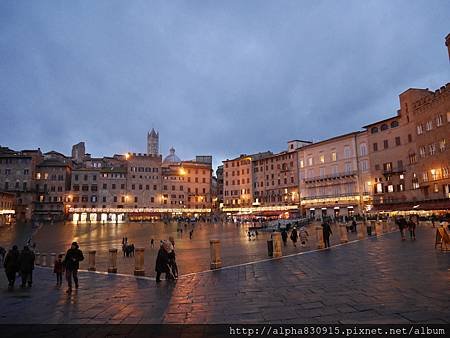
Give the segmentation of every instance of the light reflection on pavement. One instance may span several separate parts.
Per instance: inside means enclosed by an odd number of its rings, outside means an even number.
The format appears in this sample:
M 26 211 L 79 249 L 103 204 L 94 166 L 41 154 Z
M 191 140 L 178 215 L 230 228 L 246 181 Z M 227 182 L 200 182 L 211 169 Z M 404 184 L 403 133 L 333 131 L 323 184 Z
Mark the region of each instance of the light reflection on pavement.
M 154 265 L 160 240 L 167 239 L 172 235 L 175 239 L 175 248 L 180 275 L 208 270 L 210 261 L 209 239 L 219 239 L 221 243 L 222 261 L 223 267 L 268 258 L 267 251 L 267 241 L 270 237 L 270 232 L 259 231 L 257 239 L 250 241 L 247 236 L 248 225 L 236 225 L 232 223 L 204 223 L 188 224 L 185 228 L 184 223 L 175 223 L 165 224 L 161 222 L 151 223 L 136 223 L 132 222 L 115 224 L 77 224 L 69 223 L 46 224 L 36 231 L 31 242 L 37 243 L 37 251 L 44 253 L 58 253 L 66 251 L 69 247 L 72 241 L 77 241 L 85 255 L 85 259 L 81 264 L 80 269 L 88 269 L 88 250 L 96 250 L 96 265 L 97 271 L 107 271 L 108 257 L 108 249 L 113 248 L 118 248 L 118 273 L 133 274 L 134 266 L 134 257 L 123 257 L 121 247 L 123 237 L 127 237 L 130 244 L 145 248 L 145 275 L 154 276 Z M 7 248 L 16 243 L 21 248 L 34 230 L 28 225 L 17 225 L 0 228 L 0 245 Z M 283 255 L 316 249 L 314 228 L 311 224 L 308 228 L 310 242 L 306 248 L 301 248 L 299 241 L 295 248 L 290 240 L 283 248 Z M 339 244 L 339 235 L 337 229 L 333 227 L 334 233 L 331 239 L 332 244 Z M 155 239 L 155 247 L 151 249 L 150 244 L 151 237 Z M 356 234 L 348 233 L 349 240 L 356 239 Z M 193 238 L 189 240 L 189 232 L 194 229 Z M 183 233 L 177 232 L 177 228 L 183 229 Z

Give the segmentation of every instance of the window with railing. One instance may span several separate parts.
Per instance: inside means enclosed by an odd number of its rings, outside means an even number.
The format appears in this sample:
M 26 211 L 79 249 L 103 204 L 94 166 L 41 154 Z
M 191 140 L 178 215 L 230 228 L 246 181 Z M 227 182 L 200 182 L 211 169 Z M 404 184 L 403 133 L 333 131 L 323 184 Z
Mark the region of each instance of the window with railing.
M 439 148 L 441 152 L 445 151 L 446 147 L 446 139 L 442 139 L 439 143 Z
M 423 134 L 423 127 L 420 123 L 418 126 L 417 124 L 417 134 L 419 135 Z

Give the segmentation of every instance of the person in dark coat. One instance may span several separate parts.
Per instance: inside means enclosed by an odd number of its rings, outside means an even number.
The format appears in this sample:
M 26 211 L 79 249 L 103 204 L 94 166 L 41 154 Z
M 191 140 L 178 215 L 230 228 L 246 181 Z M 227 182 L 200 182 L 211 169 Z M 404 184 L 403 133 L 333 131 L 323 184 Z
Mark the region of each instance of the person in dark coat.
M 290 237 L 293 243 L 294 247 L 296 247 L 296 243 L 298 239 L 298 234 L 296 228 L 297 227 L 294 227 L 291 233 L 291 236 Z
M 357 230 L 357 223 L 355 219 L 353 219 L 352 224 L 352 232 L 355 232 L 356 234 Z
M 171 251 L 168 253 L 169 265 L 171 269 L 172 274 L 176 280 L 177 278 L 178 280 L 178 269 L 176 261 L 176 257 L 174 249 L 175 245 L 175 242 L 173 237 L 169 237 L 169 241 L 171 242 L 172 246 Z
M 0 262 L 3 263 L 6 253 L 6 250 L 2 247 L 0 247 Z
M 64 271 L 64 268 L 62 259 L 63 255 L 61 254 L 59 254 L 57 259 L 55 260 L 54 265 L 54 273 L 56 274 L 57 280 L 57 286 L 61 286 L 62 284 L 62 275 Z
M 169 261 L 169 251 L 170 251 L 168 242 L 166 241 L 161 241 L 161 245 L 157 256 L 155 268 L 156 273 L 156 281 L 158 284 L 161 280 L 160 277 L 162 273 L 166 273 L 166 279 L 174 279 L 170 270 Z
M 284 228 L 281 233 L 282 240 L 284 245 L 286 246 L 287 242 L 287 239 L 288 235 L 286 230 Z
M 34 268 L 35 257 L 34 253 L 30 250 L 28 246 L 24 246 L 24 248 L 20 254 L 19 259 L 19 271 L 21 276 L 22 282 L 21 287 L 24 288 L 28 283 L 28 287 L 32 287 L 32 276 Z
M 410 235 L 410 239 L 412 240 L 416 240 L 415 232 L 416 226 L 415 222 L 413 220 L 411 216 L 409 220 L 407 223 Z
M 330 235 L 332 235 L 332 231 L 330 225 L 327 221 L 324 221 L 324 223 L 322 223 L 323 231 L 323 236 L 325 247 L 325 248 L 330 247 Z
M 402 216 L 401 216 L 396 222 L 399 228 L 401 236 L 402 241 L 406 240 L 405 235 L 405 230 L 408 226 L 406 219 Z
M 70 249 L 66 253 L 63 265 L 64 265 L 66 272 L 66 277 L 68 284 L 68 288 L 67 293 L 70 293 L 72 290 L 72 276 L 75 284 L 75 288 L 79 287 L 78 281 L 78 277 L 77 275 L 79 267 L 79 262 L 85 260 L 82 252 L 79 248 L 77 242 L 73 242 Z
M 11 250 L 9 250 L 5 258 L 4 263 L 5 272 L 7 276 L 8 282 L 8 289 L 11 290 L 15 287 L 14 286 L 16 275 L 19 270 L 19 258 L 20 254 L 17 245 L 14 245 Z

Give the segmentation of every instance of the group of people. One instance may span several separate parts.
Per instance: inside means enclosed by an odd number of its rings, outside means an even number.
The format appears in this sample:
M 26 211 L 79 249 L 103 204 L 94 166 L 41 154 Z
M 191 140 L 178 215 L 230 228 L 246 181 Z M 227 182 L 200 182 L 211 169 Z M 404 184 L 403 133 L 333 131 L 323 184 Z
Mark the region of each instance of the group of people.
M 249 230 L 247 234 L 248 238 L 251 242 L 251 240 L 256 240 L 258 235 L 258 231 L 256 230 L 249 231 L 251 230 Z
M 169 241 L 163 239 L 160 243 L 160 248 L 157 255 L 155 268 L 156 274 L 156 283 L 162 282 L 160 278 L 162 273 L 164 273 L 166 280 L 174 280 L 178 279 L 178 268 L 176 262 L 176 257 L 174 248 L 175 246 L 175 242 L 173 237 L 169 237 Z
M 8 290 L 13 290 L 17 276 L 18 274 L 21 278 L 21 287 L 25 288 L 26 286 L 31 287 L 33 282 L 33 272 L 35 264 L 35 255 L 34 251 L 30 249 L 26 244 L 21 252 L 16 245 L 14 245 L 8 252 L 3 259 L 3 263 L 8 281 Z M 78 288 L 78 276 L 79 262 L 84 259 L 83 253 L 79 248 L 77 242 L 73 242 L 71 246 L 65 254 L 64 259 L 62 254 L 58 255 L 54 263 L 53 271 L 56 275 L 57 281 L 57 286 L 62 286 L 62 276 L 65 271 L 66 274 L 66 278 L 68 285 L 67 293 L 72 293 L 72 278 L 75 284 L 75 288 Z
M 409 231 L 410 239 L 412 240 L 416 240 L 415 230 L 416 228 L 416 223 L 414 222 L 412 217 L 409 217 L 409 219 L 406 219 L 406 218 L 402 216 L 396 219 L 396 223 L 399 228 L 401 236 L 402 241 L 405 241 L 406 239 L 405 231 L 408 229 Z
M 135 249 L 135 248 L 134 244 L 128 244 L 128 239 L 127 237 L 123 237 L 122 242 L 122 248 L 123 256 L 126 257 L 134 257 Z
M 301 246 L 304 247 L 307 245 L 308 241 L 308 237 L 309 235 L 305 227 L 305 226 L 300 227 L 298 231 L 297 229 L 298 228 L 294 226 L 289 237 L 293 243 L 294 247 L 298 246 L 297 245 L 297 241 L 300 239 Z M 287 245 L 288 233 L 286 229 L 283 229 L 281 232 L 282 241 L 285 246 Z
M 18 273 L 21 278 L 21 287 L 24 288 L 28 285 L 28 287 L 32 287 L 32 277 L 34 266 L 35 257 L 34 252 L 30 250 L 28 246 L 25 245 L 22 251 L 19 251 L 17 245 L 14 245 L 11 250 L 9 250 L 4 259 L 3 263 L 8 281 L 8 290 L 13 290 L 17 275 Z

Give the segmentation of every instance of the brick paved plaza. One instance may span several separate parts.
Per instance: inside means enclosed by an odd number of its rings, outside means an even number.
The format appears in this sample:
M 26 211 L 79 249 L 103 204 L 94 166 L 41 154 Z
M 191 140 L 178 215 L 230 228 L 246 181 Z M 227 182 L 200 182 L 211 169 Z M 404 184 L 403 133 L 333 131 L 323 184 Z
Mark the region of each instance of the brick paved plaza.
M 297 254 L 279 259 L 252 263 L 211 272 L 194 273 L 183 276 L 175 284 L 164 281 L 158 285 L 151 279 L 80 272 L 80 289 L 68 296 L 63 290 L 56 288 L 54 276 L 49 269 L 37 268 L 34 277 L 35 282 L 32 289 L 7 291 L 4 271 L 0 270 L 1 295 L 0 300 L 0 323 L 221 323 L 432 323 L 450 323 L 450 255 L 434 249 L 434 229 L 419 228 L 416 242 L 409 241 L 401 242 L 398 233 L 391 233 L 379 238 L 371 238 L 333 247 L 329 250 Z

